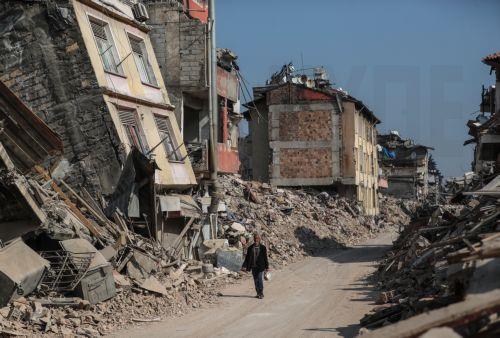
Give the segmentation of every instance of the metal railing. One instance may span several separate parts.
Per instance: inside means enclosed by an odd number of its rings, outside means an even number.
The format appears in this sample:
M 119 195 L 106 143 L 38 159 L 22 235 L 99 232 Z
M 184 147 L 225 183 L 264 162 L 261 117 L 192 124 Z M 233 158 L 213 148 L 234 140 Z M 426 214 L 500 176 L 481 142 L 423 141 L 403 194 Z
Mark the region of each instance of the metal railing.
M 44 251 L 39 254 L 45 259 L 50 262 L 50 268 L 45 273 L 41 283 L 42 290 L 60 291 L 73 291 L 78 284 L 88 271 L 92 260 L 94 257 L 95 253 L 91 252 L 85 253 L 77 253 L 61 250 L 55 251 Z

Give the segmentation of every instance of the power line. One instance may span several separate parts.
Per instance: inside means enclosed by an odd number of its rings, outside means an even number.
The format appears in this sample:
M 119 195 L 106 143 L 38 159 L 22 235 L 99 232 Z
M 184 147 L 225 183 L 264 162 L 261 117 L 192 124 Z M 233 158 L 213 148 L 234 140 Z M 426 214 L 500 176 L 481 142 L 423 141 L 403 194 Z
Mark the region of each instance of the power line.
M 238 77 L 241 81 L 240 81 L 243 85 L 243 86 L 249 97 L 250 99 L 252 96 L 250 93 L 246 84 L 247 81 L 246 81 L 238 70 L 237 69 L 236 73 Z M 251 100 L 251 103 L 259 116 L 262 119 L 268 123 L 269 123 L 268 119 L 263 116 L 260 112 L 255 104 L 254 100 Z M 243 90 L 242 93 L 244 93 Z

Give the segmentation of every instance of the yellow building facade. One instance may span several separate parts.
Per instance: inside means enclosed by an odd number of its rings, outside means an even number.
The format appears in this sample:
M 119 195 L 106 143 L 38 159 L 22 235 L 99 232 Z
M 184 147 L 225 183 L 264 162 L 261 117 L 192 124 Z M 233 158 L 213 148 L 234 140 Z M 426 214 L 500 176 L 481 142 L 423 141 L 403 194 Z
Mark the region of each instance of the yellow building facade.
M 342 183 L 348 185 L 355 186 L 356 190 L 354 194 L 363 207 L 367 215 L 375 215 L 379 213 L 378 196 L 378 178 L 377 137 L 376 121 L 371 116 L 367 116 L 363 111 L 357 108 L 355 102 L 343 101 L 342 128 L 343 151 L 342 168 Z
M 170 103 L 156 58 L 148 35 L 149 29 L 144 25 L 134 20 L 131 7 L 117 0 L 108 0 L 106 5 L 100 2 L 89 0 L 72 0 L 78 24 L 97 79 L 122 145 L 127 153 L 134 146 L 144 154 L 152 155 L 160 170 L 156 170 L 155 184 L 165 188 L 196 185 L 196 181 L 174 113 L 174 108 Z

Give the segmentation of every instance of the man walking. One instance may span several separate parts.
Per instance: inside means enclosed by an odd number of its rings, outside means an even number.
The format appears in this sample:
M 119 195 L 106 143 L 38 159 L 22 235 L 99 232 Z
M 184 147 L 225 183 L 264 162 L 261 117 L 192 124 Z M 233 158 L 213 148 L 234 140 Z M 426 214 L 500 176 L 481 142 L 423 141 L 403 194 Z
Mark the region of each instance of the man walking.
M 261 238 L 259 234 L 255 232 L 254 237 L 254 242 L 248 249 L 242 268 L 242 270 L 248 271 L 252 271 L 255 287 L 257 294 L 256 298 L 260 299 L 264 298 L 263 289 L 263 280 L 264 272 L 269 270 L 268 258 L 267 253 L 267 249 L 261 242 Z

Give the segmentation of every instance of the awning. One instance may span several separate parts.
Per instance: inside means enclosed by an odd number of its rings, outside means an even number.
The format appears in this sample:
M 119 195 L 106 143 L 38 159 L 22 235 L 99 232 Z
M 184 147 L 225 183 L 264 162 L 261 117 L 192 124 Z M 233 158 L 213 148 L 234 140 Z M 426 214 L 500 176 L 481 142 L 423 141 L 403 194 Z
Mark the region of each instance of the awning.
M 169 195 L 159 195 L 158 198 L 160 202 L 160 208 L 162 212 L 168 212 L 168 218 L 183 217 L 187 217 L 200 218 L 201 213 L 201 209 L 195 201 L 192 196 L 189 195 L 171 194 Z

